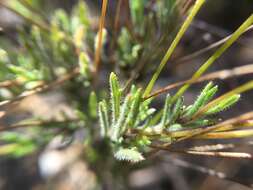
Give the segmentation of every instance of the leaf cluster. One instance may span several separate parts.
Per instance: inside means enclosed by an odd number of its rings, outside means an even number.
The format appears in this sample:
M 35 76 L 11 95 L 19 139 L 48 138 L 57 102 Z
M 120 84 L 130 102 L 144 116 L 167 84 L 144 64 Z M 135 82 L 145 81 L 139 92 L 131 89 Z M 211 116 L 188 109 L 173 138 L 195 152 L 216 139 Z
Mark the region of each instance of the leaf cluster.
M 143 160 L 144 158 L 142 154 L 148 151 L 151 144 L 155 142 L 164 143 L 171 143 L 176 140 L 170 134 L 171 132 L 175 132 L 186 129 L 191 129 L 205 127 L 215 124 L 218 120 L 215 114 L 225 110 L 239 100 L 240 96 L 239 94 L 232 95 L 232 96 L 219 102 L 213 107 L 207 110 L 200 115 L 196 116 L 199 110 L 209 103 L 217 92 L 218 88 L 211 81 L 207 84 L 193 104 L 188 106 L 184 105 L 183 97 L 178 98 L 174 104 L 170 95 L 167 95 L 162 111 L 161 117 L 159 117 L 159 111 L 151 107 L 152 99 L 144 100 L 142 96 L 143 94 L 143 90 L 133 85 L 129 93 L 124 98 L 122 89 L 120 86 L 117 76 L 113 73 L 110 74 L 110 103 L 108 106 L 107 101 L 104 100 L 99 103 L 98 110 L 99 120 L 100 118 L 101 135 L 105 138 L 109 139 L 113 147 L 115 157 L 120 160 L 125 160 L 135 162 Z

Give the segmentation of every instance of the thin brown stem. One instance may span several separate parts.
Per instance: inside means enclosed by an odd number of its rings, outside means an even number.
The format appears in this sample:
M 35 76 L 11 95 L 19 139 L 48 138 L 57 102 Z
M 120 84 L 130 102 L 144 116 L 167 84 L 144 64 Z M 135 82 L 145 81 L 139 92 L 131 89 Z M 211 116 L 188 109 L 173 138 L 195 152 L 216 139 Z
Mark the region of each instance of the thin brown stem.
M 250 65 L 246 65 L 238 67 L 232 69 L 228 69 L 214 72 L 211 73 L 203 76 L 197 79 L 198 80 L 193 80 L 189 79 L 184 81 L 177 82 L 169 85 L 156 91 L 150 95 L 144 98 L 147 99 L 156 96 L 157 96 L 170 90 L 174 88 L 179 87 L 185 84 L 193 84 L 202 82 L 207 81 L 219 79 L 217 80 L 223 80 L 244 75 L 251 74 L 253 73 L 253 64 L 248 64 Z
M 101 15 L 100 20 L 99 28 L 98 39 L 98 43 L 96 48 L 95 57 L 95 75 L 97 75 L 99 70 L 100 64 L 100 60 L 102 45 L 103 30 L 105 23 L 106 12 L 107 8 L 108 0 L 103 0 L 102 7 Z
M 114 23 L 114 30 L 115 34 L 117 34 L 119 27 L 120 18 L 120 14 L 122 2 L 122 0 L 118 0 L 117 5 L 115 18 Z
M 189 148 L 189 150 L 198 151 L 216 151 L 220 150 L 231 149 L 236 148 L 242 146 L 252 146 L 253 144 L 253 142 L 251 141 L 247 142 L 242 142 L 223 144 L 212 144 L 208 145 L 196 146 Z
M 184 140 L 186 140 L 200 135 L 205 134 L 212 131 L 216 131 L 220 129 L 226 130 L 230 130 L 234 128 L 234 125 L 232 124 L 237 124 L 242 123 L 253 118 L 253 111 L 241 115 L 237 117 L 232 118 L 213 126 L 206 128 L 198 130 L 195 131 L 190 134 L 183 137 L 175 141 L 175 143 L 180 142 Z
M 174 61 L 173 62 L 177 64 L 183 63 L 193 59 L 213 49 L 219 46 L 227 41 L 231 36 L 232 35 L 230 35 L 226 37 L 206 47 L 202 49 L 198 50 L 195 52 L 190 54 L 177 59 Z M 253 29 L 253 25 L 252 25 L 245 31 L 249 31 Z
M 252 159 L 253 157 L 250 153 L 238 152 L 227 152 L 207 151 L 202 151 L 186 150 L 174 149 L 167 147 L 165 147 L 153 145 L 151 147 L 155 149 L 158 149 L 175 153 L 186 154 L 201 156 L 209 157 L 222 158 L 226 158 L 243 159 Z
M 225 180 L 242 185 L 248 187 L 252 187 L 252 184 L 249 183 L 238 179 L 235 177 L 231 177 L 229 176 L 225 173 L 212 169 L 190 162 L 172 157 L 173 158 L 166 156 L 168 157 L 163 157 L 162 160 L 163 161 L 167 163 L 172 164 L 176 166 L 181 167 L 188 169 L 194 170 L 203 174 L 210 176 L 216 177 L 220 179 Z
M 238 152 L 217 152 L 209 151 L 203 152 L 199 151 L 185 150 L 179 151 L 181 150 L 168 150 L 171 152 L 186 154 L 196 155 L 201 156 L 213 157 L 218 158 L 226 158 L 243 159 L 252 159 L 252 155 L 250 153 Z

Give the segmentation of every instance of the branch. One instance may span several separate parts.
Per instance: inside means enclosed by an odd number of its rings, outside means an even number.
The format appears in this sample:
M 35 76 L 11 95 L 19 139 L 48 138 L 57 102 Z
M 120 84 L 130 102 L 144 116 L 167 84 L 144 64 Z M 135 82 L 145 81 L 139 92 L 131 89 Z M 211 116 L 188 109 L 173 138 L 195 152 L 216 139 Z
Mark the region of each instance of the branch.
M 156 91 L 150 95 L 144 98 L 147 99 L 159 95 L 177 87 L 179 87 L 185 84 L 193 84 L 211 80 L 216 80 L 214 79 L 223 80 L 228 79 L 234 77 L 238 77 L 243 75 L 252 74 L 253 72 L 253 64 L 248 64 L 250 65 L 246 65 L 238 67 L 232 69 L 228 69 L 214 72 L 205 75 L 201 77 L 196 80 L 189 79 L 184 81 L 177 82 L 169 85 Z
M 34 88 L 34 89 L 27 91 L 26 91 L 12 99 L 8 100 L 7 100 L 0 102 L 0 107 L 2 106 L 6 106 L 13 103 L 21 100 L 27 97 L 44 91 L 54 88 L 54 87 L 59 85 L 73 78 L 79 74 L 79 68 L 74 68 L 71 72 L 66 74 L 61 77 L 60 77 L 56 80 L 48 84 L 42 85 Z
M 174 61 L 173 62 L 178 64 L 181 63 L 186 62 L 195 58 L 215 48 L 221 45 L 227 41 L 232 35 L 232 34 L 228 36 L 208 46 L 202 49 L 198 50 L 195 52 L 190 54 L 177 59 Z M 245 32 L 248 31 L 249 31 L 253 29 L 253 25 L 249 26 Z
M 103 27 L 104 29 L 105 21 L 106 12 L 108 1 L 109 0 L 103 0 L 102 7 L 101 15 L 100 20 L 99 30 L 98 43 L 95 54 L 95 74 L 97 74 L 99 69 L 100 63 L 100 57 L 102 45 Z

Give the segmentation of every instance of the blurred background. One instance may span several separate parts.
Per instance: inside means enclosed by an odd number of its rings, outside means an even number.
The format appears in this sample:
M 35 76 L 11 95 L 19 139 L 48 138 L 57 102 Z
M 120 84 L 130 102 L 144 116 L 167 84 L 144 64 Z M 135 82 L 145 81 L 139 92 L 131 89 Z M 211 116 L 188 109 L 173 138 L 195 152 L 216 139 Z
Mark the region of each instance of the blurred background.
M 94 170 L 102 170 L 107 168 L 99 165 L 95 169 L 89 166 L 84 160 L 80 159 L 82 152 L 80 147 L 74 145 L 67 148 L 57 149 L 53 148 L 58 139 L 54 139 L 46 148 L 45 151 L 37 152 L 25 157 L 16 159 L 10 158 L 0 157 L 0 190 L 42 190 L 46 189 L 59 190 L 78 190 L 105 189 L 163 190 L 167 189 L 172 190 L 188 190 L 192 189 L 205 190 L 211 190 L 215 189 L 220 190 L 246 190 L 250 188 L 231 181 L 220 179 L 215 176 L 211 177 L 204 172 L 208 172 L 212 175 L 212 169 L 223 172 L 227 174 L 236 181 L 248 184 L 253 184 L 253 168 L 252 161 L 240 161 L 228 159 L 224 160 L 215 158 L 209 158 L 162 153 L 143 164 L 132 165 L 127 163 L 121 163 L 120 167 L 122 171 L 118 179 L 117 187 L 114 185 L 111 173 L 116 171 L 106 171 L 106 178 L 102 186 L 98 185 L 101 176 L 96 176 Z M 184 57 L 219 40 L 232 33 L 253 11 L 253 0 L 208 0 L 206 4 L 200 12 L 192 25 L 185 35 L 172 60 L 172 63 L 167 66 L 158 82 L 158 86 L 163 86 L 171 82 L 175 82 L 188 78 L 213 51 L 211 51 L 196 57 Z M 63 110 L 71 115 L 71 111 L 63 96 L 58 92 L 54 92 L 37 96 L 33 96 L 23 100 L 19 107 L 10 108 L 12 115 L 0 123 L 25 117 L 27 114 L 44 115 L 57 114 Z M 235 67 L 253 63 L 253 33 L 250 31 L 244 35 L 213 66 L 210 71 L 234 68 Z M 11 38 L 15 44 L 15 36 L 18 29 L 26 23 L 17 15 L 0 6 L 0 43 L 6 43 L 5 38 Z M 33 0 L 40 10 L 50 18 L 50 14 L 57 8 L 61 8 L 69 12 L 78 1 L 72 0 Z M 252 109 L 253 101 L 253 92 L 249 92 L 242 98 L 243 101 L 224 114 L 227 116 L 233 116 L 239 114 L 242 110 L 246 112 Z M 95 31 L 98 27 L 98 22 L 102 0 L 86 0 L 89 10 L 90 20 Z M 251 74 L 240 78 L 234 78 L 224 81 L 219 84 L 222 88 L 221 94 L 253 78 Z M 110 19 L 114 18 L 117 0 L 109 0 L 109 8 L 106 22 L 107 26 L 111 25 Z M 194 88 L 190 90 L 186 96 L 186 101 L 191 102 L 197 94 L 201 85 L 194 85 Z M 240 148 L 253 152 L 251 146 L 244 146 L 242 141 L 242 146 Z M 197 140 L 194 144 L 198 145 Z M 251 138 L 246 141 L 250 142 Z

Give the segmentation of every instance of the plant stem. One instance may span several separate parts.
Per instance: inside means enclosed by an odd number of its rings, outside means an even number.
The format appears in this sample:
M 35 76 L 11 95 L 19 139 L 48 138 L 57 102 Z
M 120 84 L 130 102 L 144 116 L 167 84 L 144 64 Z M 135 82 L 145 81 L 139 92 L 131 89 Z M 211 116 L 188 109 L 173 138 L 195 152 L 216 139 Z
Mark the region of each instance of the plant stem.
M 148 85 L 145 90 L 144 95 L 144 97 L 149 95 L 152 90 L 154 85 L 160 74 L 162 70 L 168 61 L 178 44 L 186 31 L 194 18 L 205 1 L 206 0 L 197 0 L 189 15 L 181 27 L 179 31 L 176 36 L 171 45 L 168 49 L 160 64 L 152 77 Z
M 253 73 L 253 64 L 249 64 L 247 65 L 246 65 L 238 67 L 231 69 L 222 70 L 214 72 L 204 75 L 196 80 L 193 80 L 193 81 L 190 79 L 183 81 L 177 82 L 169 85 L 163 88 L 159 89 L 153 93 L 148 96 L 149 97 L 144 97 L 144 99 L 148 99 L 152 97 L 157 96 L 170 90 L 183 85 L 186 84 L 193 84 L 211 80 L 218 79 L 223 80 L 244 75 L 251 74 Z
M 103 28 L 104 28 L 106 12 L 108 1 L 109 0 L 103 0 L 102 7 L 101 15 L 100 19 L 99 30 L 98 39 L 98 43 L 95 54 L 95 74 L 96 76 L 99 70 L 100 64 L 100 57 L 102 45 Z
M 221 46 L 203 65 L 196 71 L 190 80 L 194 81 L 195 80 L 196 80 L 212 65 L 229 47 L 244 33 L 253 22 L 253 13 L 240 27 L 236 30 L 226 42 L 226 43 Z M 178 98 L 182 96 L 186 90 L 190 87 L 190 84 L 186 84 L 182 87 L 181 87 L 174 97 L 172 98 L 172 102 L 175 102 Z

